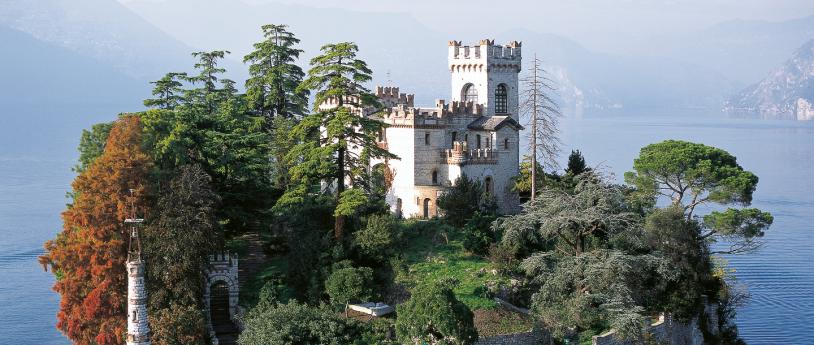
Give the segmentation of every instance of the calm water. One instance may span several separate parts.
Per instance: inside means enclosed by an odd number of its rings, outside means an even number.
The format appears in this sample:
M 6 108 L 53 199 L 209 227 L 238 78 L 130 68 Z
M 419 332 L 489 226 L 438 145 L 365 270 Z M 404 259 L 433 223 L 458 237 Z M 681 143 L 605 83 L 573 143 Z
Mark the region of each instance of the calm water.
M 773 213 L 776 221 L 766 236 L 766 245 L 759 253 L 728 258 L 740 282 L 747 285 L 751 296 L 749 303 L 739 311 L 738 322 L 742 336 L 751 344 L 806 344 L 814 335 L 814 327 L 810 323 L 814 318 L 814 253 L 814 183 L 814 124 L 808 124 L 693 117 L 679 120 L 675 117 L 614 117 L 566 120 L 563 124 L 563 138 L 567 147 L 581 149 L 590 165 L 601 164 L 618 176 L 629 169 L 640 148 L 650 143 L 672 138 L 701 142 L 725 149 L 737 156 L 741 165 L 757 174 L 761 178 L 753 205 Z M 35 258 L 42 253 L 42 242 L 53 237 L 60 228 L 59 214 L 67 201 L 64 197 L 73 175 L 70 171 L 73 161 L 46 159 L 47 154 L 33 158 L 2 158 L 16 156 L 8 154 L 11 149 L 5 142 L 0 148 L 0 333 L 11 344 L 33 345 L 70 343 L 54 329 L 58 298 L 50 289 L 53 279 L 51 274 L 43 272 Z M 70 152 L 73 148 L 66 149 L 60 145 L 60 152 Z

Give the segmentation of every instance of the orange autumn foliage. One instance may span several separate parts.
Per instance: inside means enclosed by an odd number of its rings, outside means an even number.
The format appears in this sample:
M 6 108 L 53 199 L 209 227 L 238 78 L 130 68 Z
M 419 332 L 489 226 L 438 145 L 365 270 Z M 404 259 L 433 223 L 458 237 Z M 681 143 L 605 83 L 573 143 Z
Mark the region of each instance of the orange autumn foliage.
M 77 345 L 113 345 L 124 344 L 126 329 L 126 283 L 125 265 L 129 235 L 123 223 L 131 211 L 129 190 L 133 188 L 134 202 L 139 216 L 144 216 L 147 211 L 147 175 L 151 165 L 150 157 L 142 150 L 142 127 L 139 117 L 130 115 L 120 118 L 112 127 L 103 153 L 83 172 L 72 183 L 75 198 L 72 206 L 62 213 L 63 229 L 54 240 L 45 243 L 47 253 L 39 259 L 43 265 L 50 266 L 57 278 L 54 288 L 61 296 L 57 327 Z

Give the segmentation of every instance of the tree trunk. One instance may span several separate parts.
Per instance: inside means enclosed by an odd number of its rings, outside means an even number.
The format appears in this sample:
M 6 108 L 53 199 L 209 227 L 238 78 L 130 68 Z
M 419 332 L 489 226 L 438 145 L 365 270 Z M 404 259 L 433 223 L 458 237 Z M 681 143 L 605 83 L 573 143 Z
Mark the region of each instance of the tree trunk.
M 344 178 L 344 167 L 345 149 L 341 147 L 338 151 L 337 165 L 338 167 L 337 179 L 336 198 L 337 208 L 341 198 L 341 194 L 345 191 Z M 334 232 L 336 241 L 340 243 L 342 242 L 344 236 L 343 232 L 344 224 L 345 220 L 343 215 L 336 215 L 335 218 Z

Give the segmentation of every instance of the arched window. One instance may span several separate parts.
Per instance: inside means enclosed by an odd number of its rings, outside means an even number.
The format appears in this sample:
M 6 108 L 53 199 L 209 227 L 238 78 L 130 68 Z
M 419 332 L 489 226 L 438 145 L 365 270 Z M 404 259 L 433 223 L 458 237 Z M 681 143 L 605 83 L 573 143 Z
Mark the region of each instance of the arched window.
M 462 95 L 461 97 L 463 101 L 473 101 L 471 102 L 476 103 L 478 102 L 478 98 L 477 91 L 474 85 L 470 83 L 469 83 L 464 86 L 464 87 L 462 91 Z
M 430 216 L 430 206 L 431 201 L 429 198 L 425 198 L 423 204 L 423 218 L 429 218 Z
M 396 204 L 396 217 L 400 219 L 401 217 L 402 219 L 402 199 L 400 198 L 398 198 Z
M 503 114 L 508 112 L 507 97 L 507 90 L 505 84 L 499 84 L 495 91 L 495 113 Z
M 485 178 L 484 183 L 484 187 L 486 192 L 490 194 L 493 194 L 492 187 L 492 178 L 489 176 Z
M 481 148 L 481 138 L 480 134 L 477 134 L 476 137 L 476 148 Z
M 504 140 L 504 150 L 508 150 L 509 148 L 509 139 L 507 138 L 505 139 Z
M 438 174 L 436 170 L 433 170 L 432 173 L 432 183 L 433 185 L 437 185 L 438 183 Z

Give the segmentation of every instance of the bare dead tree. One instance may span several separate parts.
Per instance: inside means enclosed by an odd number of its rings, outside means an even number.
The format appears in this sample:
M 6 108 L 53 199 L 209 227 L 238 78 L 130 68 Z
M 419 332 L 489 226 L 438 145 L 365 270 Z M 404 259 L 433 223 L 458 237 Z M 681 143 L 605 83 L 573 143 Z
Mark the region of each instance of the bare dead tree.
M 541 61 L 535 54 L 527 76 L 522 79 L 521 113 L 528 119 L 527 125 L 531 127 L 530 137 L 531 176 L 531 195 L 532 199 L 537 195 L 537 171 L 538 158 L 542 159 L 541 166 L 545 169 L 556 169 L 558 165 L 556 159 L 560 151 L 561 141 L 559 137 L 559 122 L 562 115 L 558 105 L 553 97 L 556 91 L 553 85 L 553 80 L 549 78 L 547 73 L 542 67 Z

